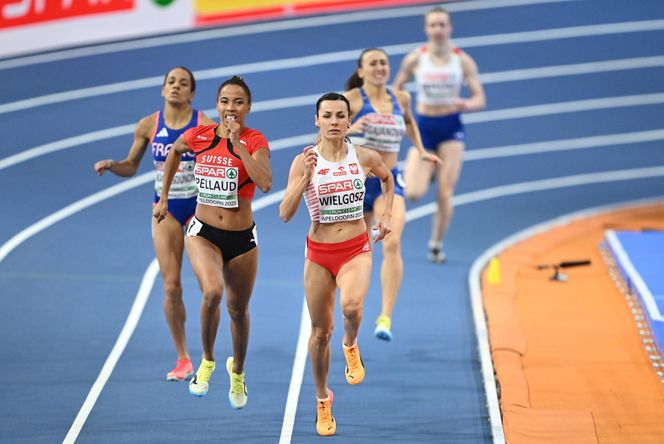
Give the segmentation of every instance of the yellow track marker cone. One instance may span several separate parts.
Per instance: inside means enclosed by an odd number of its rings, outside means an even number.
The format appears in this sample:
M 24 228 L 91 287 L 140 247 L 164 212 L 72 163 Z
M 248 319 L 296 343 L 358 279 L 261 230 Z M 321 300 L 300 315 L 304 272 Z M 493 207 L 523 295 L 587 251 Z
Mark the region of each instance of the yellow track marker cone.
M 493 257 L 490 261 L 488 267 L 486 277 L 488 283 L 495 285 L 499 285 L 501 282 L 501 278 L 500 263 L 498 257 Z

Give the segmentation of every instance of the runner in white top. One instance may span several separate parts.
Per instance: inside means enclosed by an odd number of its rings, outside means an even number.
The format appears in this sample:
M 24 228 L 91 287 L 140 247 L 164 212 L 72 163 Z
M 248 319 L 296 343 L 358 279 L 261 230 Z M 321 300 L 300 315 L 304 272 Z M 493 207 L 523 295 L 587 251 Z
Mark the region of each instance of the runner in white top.
M 323 223 L 329 223 L 356 220 L 363 218 L 363 201 L 365 193 L 365 175 L 359 164 L 355 148 L 351 143 L 347 143 L 347 157 L 338 162 L 332 162 L 321 156 L 318 147 L 314 147 L 310 150 L 317 155 L 317 165 L 311 181 L 305 191 L 304 195 L 312 221 Z
M 309 351 L 316 388 L 317 406 L 316 431 L 322 435 L 333 435 L 337 428 L 331 412 L 333 395 L 327 384 L 330 361 L 329 342 L 333 331 L 336 288 L 340 288 L 340 300 L 344 321 L 343 349 L 346 362 L 346 380 L 351 384 L 360 384 L 364 378 L 365 370 L 360 355 L 357 338 L 363 315 L 363 305 L 371 277 L 371 250 L 362 210 L 364 195 L 363 179 L 367 174 L 379 177 L 385 189 L 385 208 L 373 229 L 378 230 L 377 241 L 383 239 L 390 231 L 394 183 L 392 174 L 375 151 L 351 144 L 346 137 L 350 122 L 350 105 L 346 97 L 337 93 L 326 93 L 316 103 L 315 125 L 321 129 L 316 147 L 308 146 L 293 160 L 284 197 L 280 207 L 280 217 L 287 222 L 293 217 L 302 199 L 306 197 L 312 221 L 307 238 L 306 258 L 304 265 L 304 284 L 307 304 L 312 323 Z
M 480 111 L 486 104 L 484 91 L 478 76 L 477 66 L 472 57 L 454 46 L 451 40 L 452 24 L 449 13 L 443 7 L 434 7 L 424 16 L 424 31 L 428 38 L 426 45 L 411 52 L 404 59 L 394 82 L 395 89 L 403 89 L 410 78 L 415 77 L 417 94 L 416 117 L 424 148 L 438 155 L 444 162 L 437 166 L 422 160 L 416 149 L 410 149 L 405 168 L 406 198 L 416 201 L 427 192 L 433 173 L 437 175 L 437 194 L 438 208 L 434 214 L 429 244 L 429 260 L 435 263 L 442 263 L 446 259 L 442 249 L 443 236 L 449 225 L 453 210 L 451 200 L 461 171 L 463 151 L 465 147 L 465 134 L 460 114 L 464 112 Z M 466 85 L 471 97 L 465 100 L 459 96 L 463 81 Z

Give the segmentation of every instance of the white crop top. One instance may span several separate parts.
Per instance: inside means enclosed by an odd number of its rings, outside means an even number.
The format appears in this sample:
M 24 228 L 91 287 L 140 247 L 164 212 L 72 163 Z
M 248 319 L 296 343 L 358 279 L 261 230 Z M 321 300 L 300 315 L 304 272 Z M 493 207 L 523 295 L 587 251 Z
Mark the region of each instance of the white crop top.
M 426 46 L 422 46 L 421 51 L 415 75 L 415 80 L 417 92 L 417 102 L 426 105 L 446 105 L 451 104 L 459 97 L 461 86 L 463 82 L 463 72 L 460 55 L 461 50 L 456 48 L 450 53 L 449 60 L 447 64 L 443 66 L 434 64 Z
M 346 158 L 339 162 L 332 162 L 325 159 L 321 156 L 317 146 L 313 148 L 318 155 L 317 165 L 313 176 L 304 193 L 304 197 L 312 221 L 323 223 L 330 223 L 363 219 L 363 206 L 365 191 L 364 181 L 366 177 L 358 160 L 355 148 L 351 143 L 347 143 L 348 152 Z

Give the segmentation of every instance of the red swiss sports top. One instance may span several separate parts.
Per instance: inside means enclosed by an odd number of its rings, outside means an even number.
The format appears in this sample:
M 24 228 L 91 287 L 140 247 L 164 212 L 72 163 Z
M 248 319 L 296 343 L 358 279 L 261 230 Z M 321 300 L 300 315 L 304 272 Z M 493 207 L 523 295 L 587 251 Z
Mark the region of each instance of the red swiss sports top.
M 252 199 L 255 192 L 255 185 L 249 176 L 238 153 L 229 139 L 224 139 L 215 134 L 218 124 L 196 126 L 186 131 L 182 137 L 196 157 L 195 178 L 198 189 L 197 203 L 226 208 L 238 208 L 238 198 Z M 240 141 L 250 154 L 262 148 L 269 149 L 268 142 L 262 133 L 256 130 L 244 127 L 239 136 Z

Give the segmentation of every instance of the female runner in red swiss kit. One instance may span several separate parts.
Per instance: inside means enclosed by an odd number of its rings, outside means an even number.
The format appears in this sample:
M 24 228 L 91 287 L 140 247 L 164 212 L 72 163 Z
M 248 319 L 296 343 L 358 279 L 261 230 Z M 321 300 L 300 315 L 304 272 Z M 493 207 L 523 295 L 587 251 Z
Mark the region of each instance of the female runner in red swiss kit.
M 166 161 L 161 199 L 154 209 L 154 217 L 159 221 L 164 219 L 168 211 L 166 198 L 182 154 L 192 151 L 196 156 L 195 174 L 198 191 L 196 212 L 187 229 L 186 240 L 191 264 L 202 291 L 200 318 L 203 353 L 202 361 L 189 386 L 190 393 L 199 397 L 207 395 L 211 376 L 215 368 L 214 344 L 220 319 L 220 304 L 225 287 L 227 296 L 227 308 L 230 316 L 233 356 L 227 358 L 226 367 L 230 380 L 229 401 L 233 408 L 243 408 L 247 401 L 247 390 L 244 380 L 244 364 L 248 343 L 250 323 L 248 307 L 256 277 L 258 260 L 257 235 L 251 204 L 256 187 L 265 192 L 270 191 L 272 178 L 268 142 L 261 132 L 245 126 L 245 118 L 251 108 L 251 92 L 242 78 L 235 76 L 220 84 L 217 96 L 217 108 L 222 124 L 199 126 L 186 131 L 175 143 Z
M 331 412 L 333 394 L 327 385 L 330 357 L 329 344 L 333 329 L 336 288 L 340 288 L 340 301 L 344 322 L 344 334 L 342 345 L 346 362 L 345 376 L 349 384 L 360 384 L 366 376 L 357 341 L 357 337 L 363 314 L 363 303 L 369 287 L 372 260 L 371 248 L 363 215 L 364 182 L 367 175 L 378 176 L 384 187 L 385 208 L 377 220 L 373 230 L 379 231 L 374 241 L 382 240 L 391 230 L 391 213 L 394 194 L 394 180 L 391 172 L 375 151 L 354 145 L 345 137 L 351 122 L 349 100 L 341 94 L 327 93 L 320 98 L 316 105 L 315 125 L 320 129 L 317 145 L 307 147 L 292 162 L 284 198 L 280 206 L 280 216 L 286 223 L 293 217 L 303 196 L 308 207 L 312 222 L 307 237 L 304 270 L 304 286 L 312 327 L 309 342 L 309 351 L 316 388 L 317 406 L 316 429 L 320 435 L 334 435 L 336 424 Z

